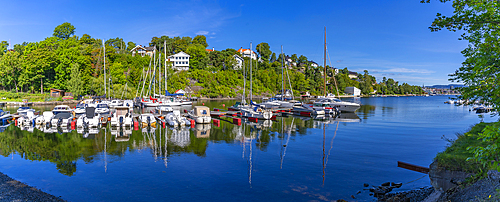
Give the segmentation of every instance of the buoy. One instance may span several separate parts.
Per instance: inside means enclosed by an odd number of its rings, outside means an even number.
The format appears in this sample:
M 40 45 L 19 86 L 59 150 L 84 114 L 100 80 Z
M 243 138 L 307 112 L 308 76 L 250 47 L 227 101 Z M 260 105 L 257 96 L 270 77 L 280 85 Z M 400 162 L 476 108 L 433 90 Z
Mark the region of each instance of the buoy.
M 225 107 L 225 104 L 222 104 L 223 107 Z
M 213 124 L 218 127 L 220 127 L 220 120 L 216 119 L 213 119 Z
M 71 124 L 71 130 L 75 130 L 76 128 L 76 121 L 72 121 Z
M 138 130 L 139 126 L 139 125 L 138 121 L 134 121 L 134 130 Z
M 15 126 L 18 126 L 18 121 L 19 120 L 15 119 Z
M 201 104 L 204 106 L 204 103 Z
M 233 118 L 233 124 L 235 124 L 239 126 L 241 125 L 241 119 L 239 118 Z
M 190 124 L 191 128 L 194 128 L 195 126 L 195 120 L 194 119 L 190 119 Z
M 165 128 L 166 127 L 165 122 L 162 122 L 163 128 Z

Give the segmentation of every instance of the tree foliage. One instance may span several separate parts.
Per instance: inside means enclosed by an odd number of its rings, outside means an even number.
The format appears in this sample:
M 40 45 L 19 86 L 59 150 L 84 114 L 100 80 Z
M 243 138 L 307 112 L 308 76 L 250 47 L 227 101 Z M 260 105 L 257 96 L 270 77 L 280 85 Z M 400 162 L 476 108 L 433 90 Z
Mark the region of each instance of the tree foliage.
M 69 23 L 67 22 L 66 22 L 62 24 L 57 26 L 54 30 L 53 36 L 56 37 L 63 39 L 67 39 L 72 35 L 74 35 L 75 31 L 75 27 Z

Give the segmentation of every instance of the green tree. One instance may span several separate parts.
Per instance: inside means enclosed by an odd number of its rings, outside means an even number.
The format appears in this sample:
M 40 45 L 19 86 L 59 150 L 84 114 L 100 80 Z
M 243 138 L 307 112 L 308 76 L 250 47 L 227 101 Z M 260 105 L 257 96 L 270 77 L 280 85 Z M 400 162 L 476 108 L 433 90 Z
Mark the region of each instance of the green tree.
M 276 61 L 277 60 L 276 55 L 275 53 L 272 53 L 272 55 L 270 59 L 271 64 L 272 63 Z
M 79 65 L 78 63 L 74 63 L 71 65 L 70 72 L 71 70 L 70 79 L 67 83 L 67 87 L 69 91 L 73 93 L 73 95 L 77 96 L 83 94 L 83 82 L 81 78 L 80 70 Z
M 500 110 L 500 99 L 497 98 L 500 93 L 500 58 L 500 2 L 496 1 L 482 0 L 474 1 L 454 0 L 452 6 L 454 11 L 452 16 L 445 16 L 439 13 L 437 14 L 435 19 L 429 29 L 434 32 L 444 29 L 451 31 L 462 31 L 464 32 L 459 39 L 468 41 L 469 45 L 462 53 L 466 59 L 460 68 L 450 75 L 450 81 L 463 82 L 466 87 L 460 88 L 461 94 L 460 99 L 479 100 L 490 103 L 498 110 Z M 451 0 L 439 0 L 444 3 Z
M 19 92 L 18 83 L 19 75 L 21 74 L 23 67 L 23 58 L 21 57 L 20 56 L 18 52 L 9 51 L 1 57 L 0 64 L 0 75 L 2 82 L 4 86 L 10 86 L 14 85 L 16 92 Z
M 72 35 L 74 35 L 75 31 L 75 27 L 69 23 L 67 22 L 66 22 L 62 24 L 57 26 L 54 30 L 53 36 L 63 39 L 67 39 Z
M 296 62 L 298 65 L 298 59 L 297 54 L 293 54 L 291 57 L 292 62 Z
M 205 47 L 206 49 L 209 46 L 206 40 L 206 37 L 203 35 L 197 35 L 197 36 L 193 38 L 192 43 L 193 44 L 199 44 Z
M 300 55 L 298 59 L 298 62 L 296 63 L 301 64 L 307 64 L 308 62 L 308 58 L 306 56 Z
M 207 52 L 203 46 L 204 45 L 196 44 L 192 44 L 187 47 L 186 53 L 190 55 L 190 67 L 192 67 L 194 69 L 203 69 L 206 67 L 208 58 L 207 57 Z
M 127 44 L 127 50 L 130 51 L 134 48 L 136 47 L 136 43 L 135 43 L 131 41 L 130 40 Z
M 1 41 L 0 44 L 0 56 L 4 55 L 7 51 L 9 45 L 7 41 Z
M 268 43 L 262 42 L 256 46 L 256 50 L 262 58 L 265 61 L 269 61 L 270 59 L 271 54 L 273 54 Z

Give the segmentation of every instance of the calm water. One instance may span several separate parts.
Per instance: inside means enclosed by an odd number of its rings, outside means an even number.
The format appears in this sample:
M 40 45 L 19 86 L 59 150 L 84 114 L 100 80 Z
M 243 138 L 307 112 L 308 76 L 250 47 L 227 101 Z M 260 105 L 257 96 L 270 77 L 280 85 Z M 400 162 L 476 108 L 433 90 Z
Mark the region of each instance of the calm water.
M 343 114 L 342 118 L 318 120 L 291 116 L 261 123 L 244 122 L 240 127 L 223 120 L 219 126 L 213 124 L 182 129 L 160 128 L 151 131 L 146 129 L 134 131 L 127 137 L 128 131 L 112 131 L 108 128 L 84 138 L 77 131 L 61 134 L 56 133 L 48 134 L 36 130 L 32 133 L 12 126 L 0 135 L 0 172 L 47 192 L 71 201 L 192 201 L 196 200 L 215 201 L 304 201 L 308 200 L 327 201 L 339 199 L 369 201 L 374 199 L 365 190 L 360 194 L 355 194 L 363 188 L 363 183 L 377 185 L 389 181 L 405 183 L 398 191 L 407 190 L 430 185 L 427 175 L 396 167 L 398 160 L 428 167 L 437 152 L 443 151 L 448 143 L 440 137 L 454 138 L 456 132 L 464 132 L 473 124 L 483 121 L 488 122 L 498 120 L 487 115 L 482 117 L 466 108 L 443 104 L 449 97 L 443 96 L 427 97 L 361 98 L 362 107 L 354 114 Z M 235 101 L 213 102 L 205 102 L 206 106 L 221 108 L 229 106 Z

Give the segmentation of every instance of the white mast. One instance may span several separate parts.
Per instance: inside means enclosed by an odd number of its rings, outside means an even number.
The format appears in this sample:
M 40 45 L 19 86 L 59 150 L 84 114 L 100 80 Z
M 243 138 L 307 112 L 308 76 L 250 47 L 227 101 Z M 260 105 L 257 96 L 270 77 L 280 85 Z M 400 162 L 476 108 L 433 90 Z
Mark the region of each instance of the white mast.
M 283 102 L 285 93 L 284 90 L 284 65 L 283 67 L 284 59 L 283 48 L 281 45 L 281 54 L 282 60 L 281 64 L 282 72 L 282 86 L 281 99 Z
M 253 56 L 252 52 L 253 54 L 252 47 L 252 43 L 250 43 L 250 101 L 252 101 L 252 54 Z
M 167 64 L 166 49 L 166 39 L 164 42 L 164 66 L 165 72 L 164 70 L 165 74 L 164 76 L 165 84 L 165 94 L 167 90 Z
M 107 81 L 106 80 L 106 76 L 105 61 L 105 47 L 104 38 L 103 40 L 103 46 L 104 52 L 103 50 L 104 54 L 104 93 L 106 99 L 107 97 L 107 95 L 106 88 L 107 90 L 106 85 Z

